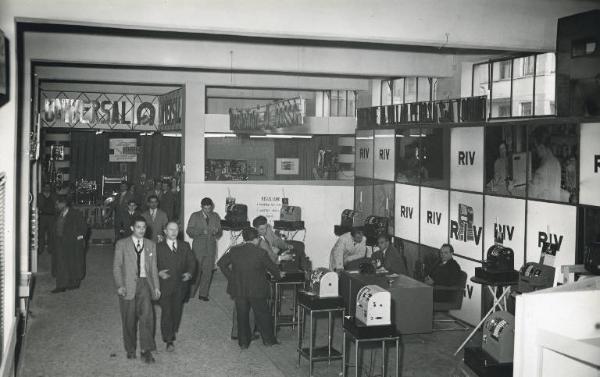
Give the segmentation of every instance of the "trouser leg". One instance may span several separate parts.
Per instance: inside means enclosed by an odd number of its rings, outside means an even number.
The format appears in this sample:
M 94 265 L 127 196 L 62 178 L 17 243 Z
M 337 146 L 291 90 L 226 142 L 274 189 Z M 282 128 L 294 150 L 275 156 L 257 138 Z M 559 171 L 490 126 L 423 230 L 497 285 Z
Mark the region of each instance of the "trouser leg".
M 181 321 L 183 308 L 186 292 L 182 289 L 177 289 L 173 295 L 172 301 L 173 331 L 173 340 L 175 340 L 175 335 L 178 331 Z
M 141 278 L 138 281 L 136 292 L 136 309 L 139 323 L 140 341 L 140 349 L 143 351 L 151 351 L 156 349 L 156 346 L 154 336 L 154 313 L 151 300 L 150 286 L 146 279 Z
M 237 337 L 238 335 L 237 313 L 236 307 L 234 304 L 233 313 L 233 321 L 232 326 L 231 337 Z M 252 336 L 256 331 L 256 321 L 254 311 L 250 310 L 249 315 L 249 326 Z
M 172 342 L 174 337 L 174 333 L 173 329 L 174 327 L 173 306 L 173 294 L 168 294 L 160 297 L 159 302 L 161 309 L 161 321 L 160 319 L 162 340 L 165 342 Z
M 264 298 L 254 298 L 249 300 L 253 311 L 255 316 L 256 324 L 260 332 L 263 339 L 263 343 L 268 344 L 272 344 L 277 341 L 274 334 L 273 327 L 273 322 L 270 310 L 267 304 L 267 300 Z
M 250 304 L 248 299 L 244 298 L 236 298 L 235 301 L 237 315 L 238 329 L 238 342 L 240 346 L 244 347 L 250 345 L 250 331 L 249 318 Z
M 136 299 L 126 300 L 122 297 L 119 297 L 120 310 L 121 314 L 124 347 L 127 353 L 135 353 L 136 349 L 137 337 L 137 327 L 136 304 Z
M 38 238 L 38 248 L 39 246 L 38 252 L 41 254 L 46 247 L 49 240 L 49 234 L 53 217 L 46 215 L 40 215 L 39 227 Z M 47 249 L 50 250 L 50 248 Z
M 214 266 L 214 257 L 210 256 L 202 256 L 200 260 L 199 266 L 200 270 L 200 274 L 198 282 L 198 295 L 204 297 L 208 297 L 209 293 L 210 286 L 212 279 L 213 272 Z

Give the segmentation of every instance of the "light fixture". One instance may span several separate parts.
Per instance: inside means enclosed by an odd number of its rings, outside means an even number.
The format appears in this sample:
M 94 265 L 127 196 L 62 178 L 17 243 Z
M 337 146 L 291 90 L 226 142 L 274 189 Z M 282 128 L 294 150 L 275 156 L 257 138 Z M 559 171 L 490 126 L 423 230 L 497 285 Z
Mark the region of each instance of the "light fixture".
M 164 132 L 161 134 L 165 137 L 182 137 L 182 133 L 180 132 Z
M 285 139 L 292 139 L 296 138 L 305 139 L 311 139 L 313 135 L 288 135 L 274 134 L 271 134 L 267 135 L 250 135 L 250 138 L 264 138 Z
M 216 138 L 229 137 L 233 138 L 238 136 L 237 135 L 233 133 L 205 133 L 204 137 L 207 138 Z

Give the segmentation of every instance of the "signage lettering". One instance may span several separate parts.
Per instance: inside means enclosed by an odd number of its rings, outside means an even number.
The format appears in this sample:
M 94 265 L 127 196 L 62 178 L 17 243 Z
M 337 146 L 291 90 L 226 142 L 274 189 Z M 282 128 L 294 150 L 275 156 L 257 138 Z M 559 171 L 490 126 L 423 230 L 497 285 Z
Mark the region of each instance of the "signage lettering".
M 599 172 L 600 168 L 600 155 L 595 155 L 594 158 L 594 172 L 597 173 Z
M 475 155 L 476 151 L 459 151 L 458 154 L 458 165 L 473 165 L 474 163 Z
M 478 227 L 474 226 L 461 232 L 460 226 L 458 221 L 452 220 L 450 224 L 450 237 L 455 239 L 459 241 L 468 242 L 470 237 L 467 236 L 467 233 L 472 231 L 472 239 L 477 246 L 480 243 L 482 234 L 482 227 Z
M 411 207 L 406 206 L 402 205 L 400 209 L 400 217 L 405 218 L 412 219 L 413 212 L 413 208 Z
M 389 160 L 390 153 L 390 149 L 380 149 L 379 152 L 379 159 L 382 160 Z
M 292 98 L 283 100 L 260 106 L 242 109 L 229 109 L 230 123 L 230 129 L 233 131 L 248 131 L 295 127 L 303 124 L 305 113 L 305 100 L 301 98 Z
M 494 233 L 495 235 L 502 234 L 502 239 L 505 240 L 512 240 L 514 233 L 514 226 L 507 225 L 503 225 L 495 223 L 494 226 Z
M 359 151 L 359 158 L 362 159 L 368 159 L 369 157 L 370 148 L 360 148 Z
M 463 293 L 464 295 L 464 297 L 466 297 L 470 299 L 472 298 L 473 290 L 474 289 L 473 285 L 467 284 L 466 283 L 466 288 Z
M 430 224 L 439 225 L 441 221 L 441 219 L 442 213 L 434 211 L 427 211 L 427 223 Z
M 550 233 L 542 232 L 538 232 L 538 247 L 543 247 L 544 243 L 548 242 L 551 244 L 556 246 L 556 251 L 560 250 L 561 245 L 563 241 L 563 235 L 559 235 Z

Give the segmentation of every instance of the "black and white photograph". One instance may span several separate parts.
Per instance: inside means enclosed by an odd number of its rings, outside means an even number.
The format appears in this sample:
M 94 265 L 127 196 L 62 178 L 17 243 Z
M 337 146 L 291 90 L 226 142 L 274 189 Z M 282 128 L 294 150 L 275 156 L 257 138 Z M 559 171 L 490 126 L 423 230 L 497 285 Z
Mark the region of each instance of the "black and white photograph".
M 0 377 L 583 377 L 600 376 L 600 6 L 599 0 L 295 0 L 95 0 L 0 0 Z

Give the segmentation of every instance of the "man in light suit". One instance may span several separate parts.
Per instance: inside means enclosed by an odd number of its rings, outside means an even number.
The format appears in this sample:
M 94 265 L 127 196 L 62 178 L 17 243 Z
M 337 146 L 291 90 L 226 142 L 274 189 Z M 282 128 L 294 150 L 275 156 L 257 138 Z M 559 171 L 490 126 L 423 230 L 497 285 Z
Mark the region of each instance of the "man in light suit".
M 124 238 L 116 242 L 113 266 L 113 273 L 119 300 L 122 323 L 124 346 L 129 360 L 136 358 L 137 330 L 139 326 L 141 357 L 146 364 L 154 363 L 154 358 L 151 351 L 156 349 L 154 337 L 154 313 L 151 301 L 159 299 L 160 295 L 159 281 L 155 243 L 143 237 L 146 231 L 146 220 L 142 217 L 138 217 L 133 220 L 131 225 L 132 231 L 131 237 Z
M 166 213 L 162 210 L 158 208 L 159 204 L 159 198 L 155 195 L 150 195 L 147 201 L 148 209 L 141 216 L 146 220 L 147 226 L 146 237 L 152 239 L 155 243 L 159 243 L 163 241 L 163 231 L 168 222 L 168 218 Z
M 198 262 L 196 280 L 191 290 L 190 295 L 192 297 L 199 291 L 199 299 L 203 301 L 208 301 L 209 290 L 214 269 L 217 252 L 217 240 L 221 237 L 222 233 L 219 215 L 213 211 L 214 207 L 213 201 L 209 198 L 203 198 L 201 202 L 202 210 L 192 214 L 188 222 L 186 233 L 193 239 L 192 248 Z

